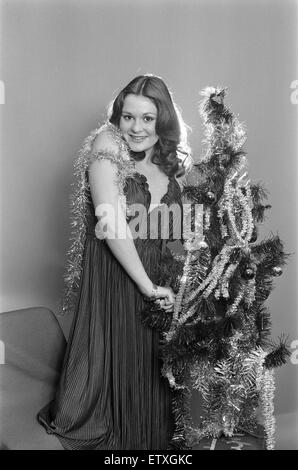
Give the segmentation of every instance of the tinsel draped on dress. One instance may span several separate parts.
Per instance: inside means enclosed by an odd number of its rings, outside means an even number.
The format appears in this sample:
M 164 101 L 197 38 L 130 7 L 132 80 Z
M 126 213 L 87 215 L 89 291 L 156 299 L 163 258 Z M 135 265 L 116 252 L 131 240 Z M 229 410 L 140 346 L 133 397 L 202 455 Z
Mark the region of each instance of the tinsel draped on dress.
M 145 302 L 137 287 L 111 252 L 105 240 L 101 240 L 95 236 L 96 219 L 88 181 L 88 165 L 93 158 L 107 158 L 117 164 L 119 193 L 126 196 L 127 209 L 133 203 L 142 204 L 146 209 L 139 221 L 139 236 L 134 240 L 137 251 L 148 275 L 153 282 L 158 282 L 162 253 L 167 250 L 166 241 L 174 239 L 179 218 L 170 218 L 168 238 L 164 240 L 161 225 L 162 218 L 155 217 L 154 211 L 158 212 L 173 204 L 181 205 L 181 190 L 175 177 L 169 177 L 168 188 L 161 201 L 161 205 L 149 212 L 151 197 L 146 177 L 137 172 L 127 147 L 116 127 L 109 123 L 96 130 L 80 152 L 77 165 L 78 189 L 74 197 L 75 226 L 80 230 L 81 253 L 73 249 L 67 276 L 66 304 L 70 305 L 70 295 L 74 285 L 75 277 L 79 278 L 73 311 L 73 318 L 59 382 L 54 399 L 38 413 L 37 418 L 49 434 L 55 434 L 65 449 L 76 450 L 167 449 L 173 433 L 173 418 L 171 408 L 172 393 L 167 380 L 161 374 L 161 362 L 158 355 L 160 336 L 159 332 L 142 324 L 141 313 L 145 306 Z M 97 133 L 107 131 L 118 145 L 119 150 L 117 154 L 106 151 L 95 154 L 90 153 L 91 144 Z M 127 223 L 134 224 L 134 218 L 127 210 Z M 143 236 L 150 227 L 150 239 Z M 74 272 L 81 263 L 79 275 Z

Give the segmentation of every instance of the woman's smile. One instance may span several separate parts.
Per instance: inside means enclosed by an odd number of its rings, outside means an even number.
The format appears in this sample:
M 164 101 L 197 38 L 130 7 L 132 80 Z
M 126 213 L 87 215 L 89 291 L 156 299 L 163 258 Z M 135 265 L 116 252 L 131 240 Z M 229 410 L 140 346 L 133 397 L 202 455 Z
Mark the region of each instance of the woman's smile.
M 130 139 L 131 139 L 135 142 L 143 142 L 146 137 L 147 136 L 137 136 L 129 135 Z
M 141 95 L 128 94 L 125 98 L 120 121 L 120 128 L 126 141 L 131 148 L 132 151 L 140 152 L 145 151 L 149 156 L 159 138 L 156 132 L 157 109 L 153 101 Z

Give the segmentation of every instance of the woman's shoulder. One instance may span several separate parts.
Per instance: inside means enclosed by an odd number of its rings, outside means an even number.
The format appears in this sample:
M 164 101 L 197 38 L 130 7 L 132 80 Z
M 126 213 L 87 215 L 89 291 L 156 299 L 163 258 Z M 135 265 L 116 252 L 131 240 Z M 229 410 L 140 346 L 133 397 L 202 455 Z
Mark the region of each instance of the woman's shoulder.
M 118 153 L 126 149 L 126 146 L 121 133 L 119 129 L 114 125 L 108 121 L 107 121 L 97 129 L 94 133 L 94 139 L 91 148 L 91 153 L 94 153 L 102 151 L 109 151 Z
M 113 124 L 108 121 L 106 121 L 103 125 L 97 128 L 93 133 L 93 137 L 92 142 L 90 148 L 90 162 L 93 162 L 95 160 L 105 159 L 109 159 L 114 161 L 118 164 L 129 161 L 130 157 L 128 148 L 127 144 L 124 139 L 120 130 Z
M 89 160 L 89 171 L 101 162 L 104 164 L 100 167 L 109 167 L 111 163 L 117 167 L 123 177 L 126 177 L 133 173 L 133 164 L 129 152 L 128 147 L 119 129 L 114 125 L 108 121 L 94 131 L 93 137 L 94 136 L 90 151 Z

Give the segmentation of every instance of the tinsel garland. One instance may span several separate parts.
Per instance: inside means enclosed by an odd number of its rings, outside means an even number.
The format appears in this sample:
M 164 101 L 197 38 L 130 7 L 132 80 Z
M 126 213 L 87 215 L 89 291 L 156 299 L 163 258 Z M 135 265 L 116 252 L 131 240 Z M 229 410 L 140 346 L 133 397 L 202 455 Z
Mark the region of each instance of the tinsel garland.
M 218 437 L 222 434 L 230 436 L 239 428 L 254 432 L 257 425 L 257 410 L 260 405 L 263 416 L 267 449 L 274 448 L 274 383 L 271 368 L 285 363 L 289 352 L 284 342 L 274 349 L 266 339 L 269 327 L 269 313 L 262 305 L 273 288 L 271 277 L 280 274 L 287 256 L 278 236 L 255 245 L 256 223 L 263 219 L 264 211 L 271 206 L 261 204 L 267 193 L 258 185 L 252 185 L 247 176 L 247 162 L 242 147 L 246 138 L 245 127 L 224 104 L 225 88 L 208 87 L 201 92 L 203 98 L 199 107 L 205 128 L 204 142 L 207 146 L 203 160 L 196 165 L 182 192 L 185 198 L 183 228 L 184 250 L 184 261 L 177 273 L 176 299 L 172 319 L 162 320 L 166 315 L 159 309 L 159 323 L 163 339 L 160 348 L 163 364 L 162 373 L 181 400 L 175 403 L 175 424 L 174 441 L 178 439 L 181 446 L 194 443 L 204 437 Z M 204 416 L 198 428 L 193 424 L 182 397 L 187 401 L 194 388 L 202 394 Z M 190 230 L 191 204 L 204 204 L 202 228 L 194 233 Z M 164 272 L 172 272 L 170 258 L 165 261 Z M 151 312 L 144 310 L 143 318 L 149 325 Z M 202 223 L 195 219 L 194 225 Z
M 188 283 L 188 287 L 193 284 L 191 281 L 193 266 L 198 266 L 199 258 L 201 254 L 201 250 L 206 250 L 206 244 L 204 240 L 197 238 L 195 234 L 201 233 L 198 220 L 195 220 L 195 233 L 190 232 L 191 206 L 185 203 L 184 208 L 184 229 L 185 247 L 187 251 L 186 257 L 183 269 L 183 273 L 180 280 L 180 286 L 176 298 L 174 308 L 172 324 L 170 329 L 166 334 L 166 340 L 170 341 L 175 332 L 176 327 L 184 323 L 191 315 L 190 310 L 182 316 L 178 317 L 180 312 L 184 311 L 184 307 L 182 304 L 182 300 L 185 296 L 185 290 Z M 201 273 L 200 281 L 201 280 L 205 273 Z M 207 262 L 206 269 L 208 268 L 208 260 Z M 207 250 L 207 257 L 209 254 Z
M 261 408 L 264 419 L 264 426 L 266 437 L 266 448 L 269 450 L 274 450 L 275 444 L 275 427 L 274 404 L 275 383 L 274 378 L 274 370 L 264 369 L 262 375 L 259 386 L 260 392 L 260 400 Z
M 72 231 L 70 239 L 72 242 L 69 250 L 67 254 L 67 259 L 64 277 L 64 292 L 62 297 L 60 314 L 62 315 L 67 312 L 71 312 L 74 308 L 80 282 L 82 267 L 83 253 L 86 236 L 86 206 L 88 193 L 90 190 L 87 174 L 88 168 L 93 160 L 108 159 L 117 165 L 117 177 L 115 182 L 119 191 L 120 199 L 123 203 L 123 190 L 124 184 L 127 178 L 136 172 L 135 163 L 130 157 L 128 146 L 125 141 L 119 129 L 107 120 L 104 124 L 94 129 L 84 141 L 82 146 L 78 152 L 74 164 L 74 187 L 71 196 L 71 221 Z M 92 145 L 97 136 L 104 132 L 106 136 L 111 138 L 112 148 L 98 152 L 92 152 Z

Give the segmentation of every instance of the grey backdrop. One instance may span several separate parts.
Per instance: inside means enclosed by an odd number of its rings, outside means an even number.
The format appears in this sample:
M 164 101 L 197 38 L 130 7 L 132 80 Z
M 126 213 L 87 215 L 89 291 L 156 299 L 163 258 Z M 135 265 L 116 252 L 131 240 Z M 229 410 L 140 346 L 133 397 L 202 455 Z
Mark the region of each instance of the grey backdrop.
M 106 105 L 113 96 L 137 74 L 149 72 L 162 76 L 170 87 L 186 121 L 193 129 L 190 140 L 195 158 L 199 160 L 202 150 L 202 128 L 197 109 L 200 89 L 208 85 L 223 85 L 228 87 L 227 102 L 247 125 L 248 139 L 246 144 L 252 181 L 263 181 L 270 192 L 270 202 L 273 206 L 261 228 L 260 238 L 278 232 L 288 252 L 294 253 L 269 300 L 273 324 L 272 335 L 276 338 L 281 333 L 289 334 L 290 342 L 297 339 L 297 179 L 296 146 L 297 106 L 291 100 L 291 83 L 298 78 L 295 45 L 297 3 L 293 1 L 250 1 L 132 0 L 128 1 L 52 0 L 1 0 L 1 68 L 0 79 L 4 81 L 6 101 L 1 107 L 2 200 L 1 253 L 1 311 L 43 305 L 56 311 L 62 287 L 62 278 L 69 233 L 69 197 L 73 157 L 83 139 L 104 118 Z M 293 362 L 277 371 L 276 413 L 291 413 L 297 410 L 297 366 Z M 62 321 L 65 332 L 69 326 L 69 318 Z

